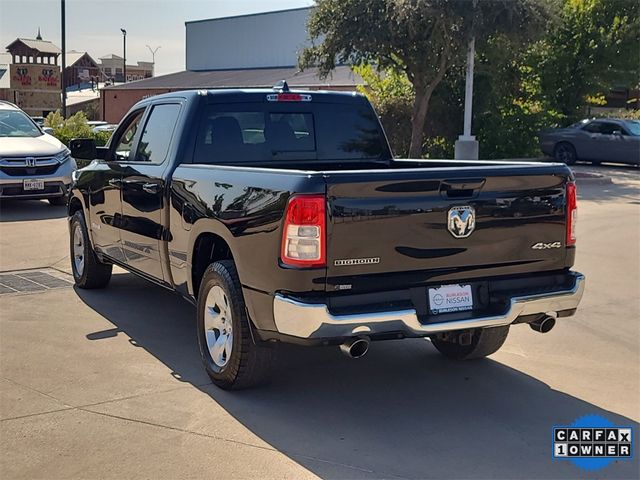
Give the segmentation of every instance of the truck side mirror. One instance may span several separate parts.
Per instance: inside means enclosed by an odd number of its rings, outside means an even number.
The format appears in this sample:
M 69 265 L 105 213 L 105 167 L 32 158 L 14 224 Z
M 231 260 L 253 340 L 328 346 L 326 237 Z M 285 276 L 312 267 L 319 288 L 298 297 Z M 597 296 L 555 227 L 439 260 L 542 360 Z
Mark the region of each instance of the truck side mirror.
M 72 139 L 69 144 L 71 155 L 74 159 L 89 160 L 94 160 L 97 156 L 97 151 L 95 139 L 81 138 Z

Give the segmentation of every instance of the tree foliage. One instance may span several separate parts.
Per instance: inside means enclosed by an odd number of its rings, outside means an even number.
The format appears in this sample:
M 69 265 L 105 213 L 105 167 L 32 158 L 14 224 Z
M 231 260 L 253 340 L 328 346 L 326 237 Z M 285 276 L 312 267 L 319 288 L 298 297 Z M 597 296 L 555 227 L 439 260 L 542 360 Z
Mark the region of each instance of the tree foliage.
M 541 88 L 549 103 L 559 110 L 569 123 L 579 116 L 586 100 L 601 98 L 610 88 L 621 85 L 637 86 L 640 78 L 640 3 L 636 0 L 565 0 L 559 14 L 559 21 L 554 22 L 547 36 L 535 46 L 533 59 L 541 78 Z
M 469 40 L 472 34 L 481 39 L 497 33 L 513 36 L 524 41 L 537 31 L 547 16 L 547 2 L 543 0 L 485 0 L 481 1 L 463 0 L 318 0 L 308 24 L 312 45 L 303 52 L 300 62 L 302 68 L 317 64 L 322 75 L 328 75 L 337 63 L 372 64 L 382 71 L 388 69 L 404 73 L 414 89 L 412 112 L 412 132 L 409 152 L 411 156 L 420 156 L 422 152 L 424 126 L 433 93 L 452 66 L 463 61 Z
M 404 73 L 389 68 L 382 72 L 378 71 L 373 65 L 368 64 L 354 67 L 354 71 L 362 77 L 365 82 L 366 86 L 359 86 L 358 90 L 368 97 L 376 110 L 384 127 L 387 137 L 395 156 L 400 157 L 407 157 L 409 151 L 411 124 L 411 114 L 414 95 L 414 89 Z

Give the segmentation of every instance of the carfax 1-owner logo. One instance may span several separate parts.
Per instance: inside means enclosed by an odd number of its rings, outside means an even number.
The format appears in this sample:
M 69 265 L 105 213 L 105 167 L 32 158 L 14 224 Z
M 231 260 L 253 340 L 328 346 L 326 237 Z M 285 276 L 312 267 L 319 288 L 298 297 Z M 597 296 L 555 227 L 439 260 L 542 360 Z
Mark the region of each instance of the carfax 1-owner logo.
M 577 419 L 570 426 L 553 426 L 553 459 L 558 460 L 569 460 L 581 469 L 588 470 L 598 470 L 605 467 L 614 461 L 629 460 L 633 459 L 633 426 L 617 426 L 605 418 L 597 415 L 589 415 Z

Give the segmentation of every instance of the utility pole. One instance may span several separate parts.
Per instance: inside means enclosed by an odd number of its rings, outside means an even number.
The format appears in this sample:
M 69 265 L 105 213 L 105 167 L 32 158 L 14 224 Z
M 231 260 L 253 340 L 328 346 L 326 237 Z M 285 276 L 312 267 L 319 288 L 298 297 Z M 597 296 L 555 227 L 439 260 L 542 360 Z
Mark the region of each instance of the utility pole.
M 66 103 L 67 99 L 66 90 L 65 74 L 66 66 L 66 27 L 65 25 L 66 21 L 65 4 L 65 0 L 61 0 L 61 35 L 62 53 L 61 76 L 62 109 L 62 114 L 63 118 L 66 118 Z
M 157 50 L 161 48 L 161 46 L 158 46 L 154 49 L 153 49 L 148 45 L 145 46 L 148 48 L 152 55 L 152 62 L 153 66 L 152 71 L 152 76 L 155 76 L 155 55 L 157 51 Z
M 123 28 L 120 29 L 123 35 L 123 83 L 126 83 L 126 54 L 126 37 L 127 31 Z
M 472 160 L 477 160 L 479 157 L 479 144 L 476 139 L 471 133 L 473 94 L 474 66 L 475 56 L 475 35 L 473 21 L 472 22 L 472 31 L 468 46 L 465 92 L 465 99 L 464 122 L 463 133 L 455 143 L 455 159 Z M 477 0 L 473 0 L 474 16 L 475 14 L 475 8 L 477 4 Z

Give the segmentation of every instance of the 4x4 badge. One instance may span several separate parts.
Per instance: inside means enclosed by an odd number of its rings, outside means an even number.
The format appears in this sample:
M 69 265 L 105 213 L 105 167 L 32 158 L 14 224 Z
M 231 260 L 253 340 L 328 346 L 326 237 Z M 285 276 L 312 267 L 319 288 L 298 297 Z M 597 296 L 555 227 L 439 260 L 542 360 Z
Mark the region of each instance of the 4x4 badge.
M 549 243 L 539 242 L 531 246 L 532 249 L 541 250 L 550 249 L 561 248 L 563 244 L 559 241 L 555 242 Z
M 457 206 L 451 208 L 448 212 L 448 231 L 456 238 L 464 238 L 469 237 L 475 228 L 475 209 L 471 206 Z

